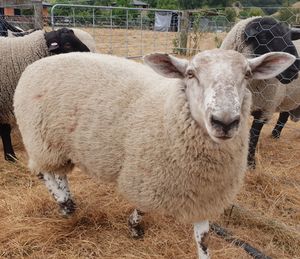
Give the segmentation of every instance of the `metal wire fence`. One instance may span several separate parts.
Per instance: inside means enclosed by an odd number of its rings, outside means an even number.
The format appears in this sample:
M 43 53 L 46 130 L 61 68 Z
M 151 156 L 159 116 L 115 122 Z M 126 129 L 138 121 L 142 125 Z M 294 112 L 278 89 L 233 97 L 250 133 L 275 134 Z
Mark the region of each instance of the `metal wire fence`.
M 300 9 L 294 8 L 240 8 L 210 9 L 189 11 L 115 7 L 99 6 L 58 4 L 52 7 L 50 15 L 44 17 L 44 26 L 45 30 L 56 29 L 62 27 L 76 27 L 88 31 L 94 38 L 96 42 L 98 52 L 122 56 L 129 58 L 139 58 L 146 54 L 157 51 L 161 52 L 174 53 L 180 55 L 191 55 L 203 50 L 219 47 L 227 34 L 238 21 L 248 17 L 262 15 L 262 16 L 269 15 L 284 23 L 289 27 L 299 27 L 300 23 Z M 8 22 L 25 30 L 34 28 L 33 5 L 23 5 L 21 6 L 6 6 L 18 10 L 12 15 L 5 15 L 2 11 L 0 6 L 0 15 L 2 14 Z M 281 147 L 282 153 L 288 152 L 283 160 L 287 164 L 293 161 L 298 161 L 300 146 L 293 144 L 293 152 L 289 151 L 290 147 Z M 300 105 L 300 97 L 296 94 L 298 90 L 296 84 L 294 91 L 290 91 L 289 96 L 284 96 Z M 256 92 L 253 89 L 253 95 L 259 96 L 262 100 L 263 104 L 274 102 L 274 99 L 266 97 L 260 90 Z M 300 131 L 296 124 L 289 124 L 287 127 L 291 136 Z M 269 153 L 272 153 L 272 163 L 276 163 L 275 158 L 276 152 L 269 146 Z M 299 189 L 299 183 L 295 182 L 295 187 Z M 268 46 L 268 41 L 263 45 Z M 299 167 L 298 164 L 292 166 Z M 295 113 L 288 113 L 292 115 Z

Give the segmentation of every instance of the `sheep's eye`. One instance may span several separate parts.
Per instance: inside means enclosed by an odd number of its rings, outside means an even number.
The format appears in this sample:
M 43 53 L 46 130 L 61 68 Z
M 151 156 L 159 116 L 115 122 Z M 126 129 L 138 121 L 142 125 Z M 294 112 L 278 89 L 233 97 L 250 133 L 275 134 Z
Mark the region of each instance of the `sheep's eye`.
M 192 70 L 188 70 L 186 74 L 188 78 L 193 78 L 194 76 L 194 72 Z
M 247 70 L 245 74 L 245 79 L 247 79 L 251 78 L 252 74 L 250 70 Z

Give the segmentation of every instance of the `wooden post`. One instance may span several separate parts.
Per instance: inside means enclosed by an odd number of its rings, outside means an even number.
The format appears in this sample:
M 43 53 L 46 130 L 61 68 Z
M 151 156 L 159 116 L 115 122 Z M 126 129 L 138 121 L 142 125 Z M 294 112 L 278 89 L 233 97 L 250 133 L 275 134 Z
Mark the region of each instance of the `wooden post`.
M 187 52 L 188 32 L 189 28 L 189 12 L 187 11 L 183 11 L 182 14 L 180 24 L 180 28 L 179 45 L 179 53 L 186 56 Z
M 43 9 L 42 0 L 32 0 L 32 2 L 34 9 L 34 29 L 43 29 Z

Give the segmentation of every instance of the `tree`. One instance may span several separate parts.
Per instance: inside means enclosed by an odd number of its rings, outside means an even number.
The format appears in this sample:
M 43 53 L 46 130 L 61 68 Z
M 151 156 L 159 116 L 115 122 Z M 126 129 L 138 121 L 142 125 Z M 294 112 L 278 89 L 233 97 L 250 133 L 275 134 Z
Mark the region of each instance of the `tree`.
M 193 9 L 198 8 L 203 6 L 203 4 L 207 1 L 203 0 L 178 0 L 178 5 L 180 9 Z
M 178 0 L 157 0 L 157 6 L 155 7 L 162 9 L 178 9 Z
M 228 22 L 235 22 L 237 14 L 234 8 L 228 7 L 226 7 L 224 13 L 225 11 L 225 16 Z

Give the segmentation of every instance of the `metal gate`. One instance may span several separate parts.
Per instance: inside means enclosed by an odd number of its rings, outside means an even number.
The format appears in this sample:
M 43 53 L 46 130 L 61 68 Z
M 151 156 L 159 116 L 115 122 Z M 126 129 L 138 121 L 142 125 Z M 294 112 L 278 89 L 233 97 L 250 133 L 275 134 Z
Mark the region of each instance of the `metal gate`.
M 181 12 L 177 10 L 168 10 L 152 9 L 134 8 L 99 6 L 79 5 L 57 4 L 52 7 L 51 12 L 51 24 L 53 29 L 59 27 L 76 27 L 84 29 L 93 35 L 97 43 L 97 52 L 111 54 L 133 58 L 137 58 L 142 56 L 147 53 L 155 51 L 173 53 L 174 45 L 180 30 L 180 22 Z M 163 28 L 156 28 L 156 23 L 155 19 L 158 15 L 165 16 L 169 19 L 169 23 Z

